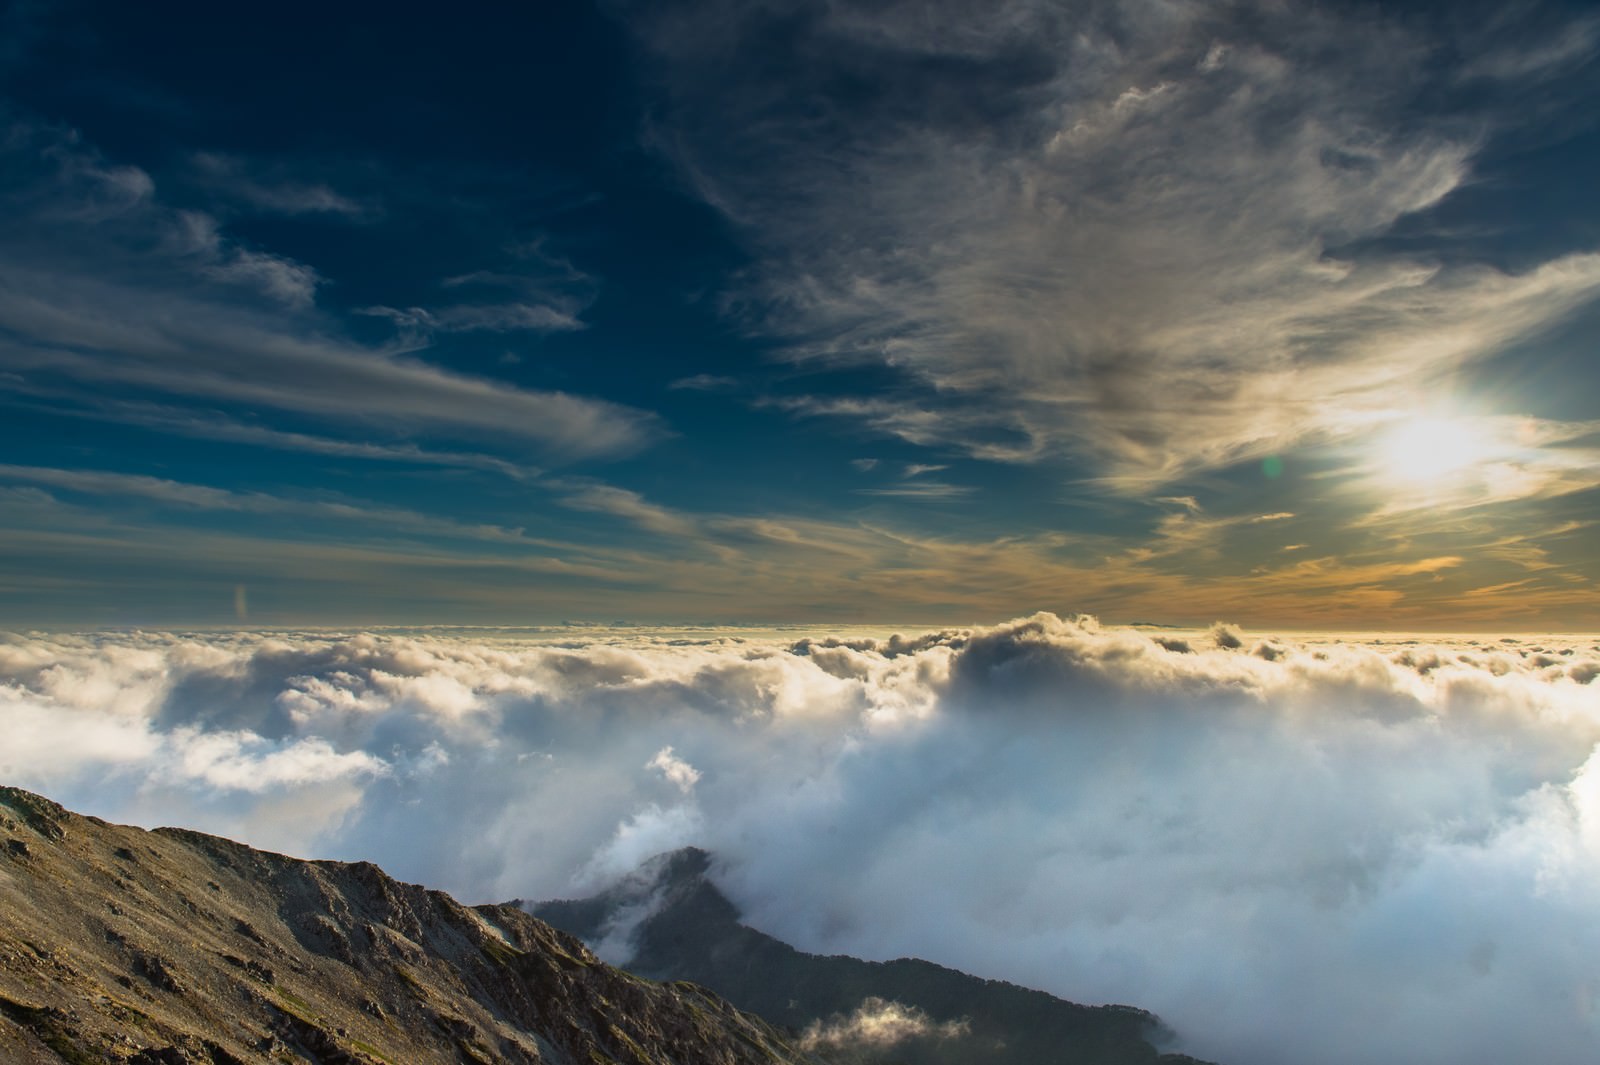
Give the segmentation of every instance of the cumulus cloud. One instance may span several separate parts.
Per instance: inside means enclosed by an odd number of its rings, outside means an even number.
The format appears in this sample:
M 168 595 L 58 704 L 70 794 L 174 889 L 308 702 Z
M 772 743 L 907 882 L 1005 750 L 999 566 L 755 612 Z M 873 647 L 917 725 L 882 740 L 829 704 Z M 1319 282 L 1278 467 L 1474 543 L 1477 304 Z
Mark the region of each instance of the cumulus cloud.
M 1242 638 L 1239 630 L 1235 627 L 1219 621 L 1211 627 L 1210 633 L 1212 640 L 1221 649 L 1239 649 L 1242 645 Z
M 906 440 L 1005 461 L 1035 461 L 1067 450 L 1091 460 L 1108 486 L 1131 491 L 1304 443 L 1348 436 L 1367 417 L 1415 409 L 1445 375 L 1546 327 L 1600 293 L 1600 257 L 1583 248 L 1508 272 L 1483 255 L 1387 249 L 1380 239 L 1467 187 L 1478 156 L 1500 131 L 1525 127 L 1529 110 L 1458 95 L 1462 68 L 1551 94 L 1550 78 L 1593 54 L 1593 20 L 1578 20 L 1568 33 L 1523 11 L 1497 18 L 1495 32 L 1307 2 L 1058 4 L 1015 0 L 993 5 L 707 0 L 629 11 L 672 96 L 655 129 L 655 143 L 743 233 L 761 260 L 728 304 L 749 327 L 781 340 L 796 361 L 884 364 L 902 373 L 899 393 L 774 399 L 797 414 L 850 418 Z
M 658 769 L 664 777 L 686 795 L 691 793 L 701 774 L 692 766 L 675 755 L 672 746 L 664 747 L 646 764 L 646 768 Z
M 179 784 L 198 783 L 213 789 L 257 794 L 338 779 L 382 774 L 389 768 L 380 758 L 358 751 L 339 753 L 326 741 L 319 738 L 304 739 L 288 745 L 275 745 L 251 732 L 205 732 L 187 727 L 172 731 L 168 740 L 173 757 L 165 772 Z
M 922 1010 L 873 996 L 866 999 L 851 1016 L 831 1019 L 828 1023 L 814 1022 L 801 1034 L 800 1045 L 806 1050 L 820 1050 L 835 1054 L 860 1049 L 881 1050 L 914 1039 L 956 1039 L 968 1034 L 971 1025 L 964 1021 L 938 1023 L 932 1021 Z
M 397 875 L 478 899 L 570 897 L 618 879 L 656 852 L 695 843 L 717 854 L 716 876 L 753 925 L 807 949 L 883 958 L 914 955 L 1088 1002 L 1125 1001 L 1160 1013 L 1188 1052 L 1237 1065 L 1381 1060 L 1409 1065 L 1520 1060 L 1569 1065 L 1591 1061 L 1597 1033 L 1592 977 L 1600 917 L 1591 887 L 1600 869 L 1600 649 L 1594 639 L 1517 637 L 1344 639 L 1215 629 L 1150 633 L 1043 614 L 993 627 L 920 633 L 762 634 L 750 631 L 515 633 L 16 634 L 0 642 L 0 774 L 100 817 L 189 825 L 304 854 L 377 860 Z M 605 949 L 625 958 L 630 929 L 619 924 Z

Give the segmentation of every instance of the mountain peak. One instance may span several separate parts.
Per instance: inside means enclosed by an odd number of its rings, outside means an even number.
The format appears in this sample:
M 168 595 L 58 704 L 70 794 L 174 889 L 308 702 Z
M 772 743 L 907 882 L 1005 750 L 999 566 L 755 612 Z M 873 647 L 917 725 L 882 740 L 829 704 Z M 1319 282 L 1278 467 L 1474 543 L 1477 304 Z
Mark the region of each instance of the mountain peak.
M 516 902 L 537 916 L 591 944 L 597 955 L 610 963 L 638 968 L 649 968 L 655 954 L 674 950 L 675 929 L 686 926 L 722 929 L 738 926 L 739 912 L 710 879 L 713 860 L 710 853 L 694 846 L 655 855 L 598 894 L 582 899 L 554 900 L 538 903 Z
M 712 855 L 707 851 L 698 847 L 689 846 L 658 854 L 643 862 L 634 875 L 653 880 L 658 887 L 675 887 L 692 885 L 708 878 L 712 864 Z
M 1081 1006 L 1035 990 L 976 977 L 925 961 L 906 959 L 880 963 L 848 957 L 809 955 L 741 923 L 738 908 L 712 883 L 713 856 L 695 847 L 656 855 L 613 886 L 590 898 L 539 903 L 528 907 L 536 916 L 591 943 L 598 954 L 658 980 L 691 980 L 792 1031 L 805 1033 L 802 1043 L 851 1062 L 944 1065 L 980 1060 L 1000 1065 L 1180 1065 L 1195 1059 L 1159 1053 L 1152 1040 L 1167 1034 L 1155 1015 L 1129 1006 Z M 884 1031 L 899 1033 L 885 1043 Z

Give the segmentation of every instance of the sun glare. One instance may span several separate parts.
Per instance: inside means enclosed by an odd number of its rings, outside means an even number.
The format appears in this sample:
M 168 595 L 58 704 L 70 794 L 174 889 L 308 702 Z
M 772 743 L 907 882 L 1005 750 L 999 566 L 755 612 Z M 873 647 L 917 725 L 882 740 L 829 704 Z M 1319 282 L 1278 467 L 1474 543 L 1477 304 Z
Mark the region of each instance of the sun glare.
M 1377 455 L 1382 474 L 1391 480 L 1409 485 L 1423 486 L 1454 477 L 1473 468 L 1488 456 L 1487 443 L 1468 422 L 1444 418 L 1422 418 L 1404 422 L 1387 432 L 1379 441 Z

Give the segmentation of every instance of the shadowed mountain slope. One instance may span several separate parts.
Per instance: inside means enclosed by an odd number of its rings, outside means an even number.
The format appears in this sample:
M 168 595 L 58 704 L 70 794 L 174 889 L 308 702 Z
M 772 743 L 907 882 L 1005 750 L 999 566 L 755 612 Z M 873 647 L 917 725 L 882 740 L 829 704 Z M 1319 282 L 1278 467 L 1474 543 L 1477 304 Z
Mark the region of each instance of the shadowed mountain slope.
M 596 945 L 625 938 L 633 956 L 628 967 L 658 979 L 689 979 L 712 989 L 740 1007 L 808 1036 L 808 1044 L 844 1060 L 901 1065 L 951 1065 L 981 1061 L 995 1065 L 1177 1065 L 1197 1059 L 1160 1053 L 1152 1041 L 1166 1034 L 1155 1015 L 1129 1006 L 1082 1006 L 1012 984 L 982 979 L 925 961 L 906 959 L 884 962 L 807 954 L 740 923 L 736 907 L 709 881 L 710 857 L 703 850 L 689 848 L 656 857 L 615 887 L 588 899 L 544 902 L 528 906 L 533 914 Z
M 493 1062 L 575 1065 L 798 1065 L 812 1060 L 791 1047 L 768 1025 L 691 984 L 657 985 L 601 963 L 580 942 L 511 906 L 462 906 L 445 894 L 397 882 L 369 863 L 308 862 L 259 851 L 216 837 L 169 828 L 149 832 L 82 817 L 23 790 L 0 787 L 0 1061 L 15 1065 L 105 1062 L 157 1065 L 315 1062 L 340 1065 Z

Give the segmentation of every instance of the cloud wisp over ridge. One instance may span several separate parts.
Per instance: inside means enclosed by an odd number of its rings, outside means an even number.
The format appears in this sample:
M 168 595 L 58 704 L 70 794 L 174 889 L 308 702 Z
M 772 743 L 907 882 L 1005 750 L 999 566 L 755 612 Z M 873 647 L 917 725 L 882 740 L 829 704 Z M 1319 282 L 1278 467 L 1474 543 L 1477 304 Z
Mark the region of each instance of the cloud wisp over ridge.
M 719 855 L 718 880 L 756 926 L 814 951 L 922 957 L 1086 1001 L 1128 1001 L 1160 1012 L 1190 1052 L 1232 1063 L 1589 1061 L 1595 1041 L 1593 876 L 1600 871 L 1600 647 L 1592 638 L 1268 638 L 1233 627 L 1149 633 L 1043 614 L 994 627 L 907 635 L 780 636 L 740 630 L 512 632 L 13 635 L 0 644 L 0 721 L 8 736 L 3 775 L 103 817 L 191 825 L 293 852 L 376 860 L 397 874 L 478 899 L 572 896 L 672 846 L 699 844 Z

